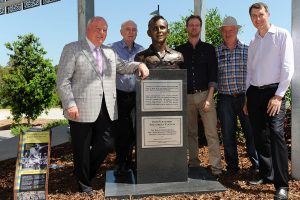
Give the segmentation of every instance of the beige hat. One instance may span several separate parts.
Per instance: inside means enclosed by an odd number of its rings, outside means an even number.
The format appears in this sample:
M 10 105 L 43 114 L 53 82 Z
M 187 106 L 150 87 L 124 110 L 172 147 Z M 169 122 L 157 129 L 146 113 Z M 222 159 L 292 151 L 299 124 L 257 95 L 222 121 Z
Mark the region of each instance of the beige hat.
M 241 29 L 241 26 L 237 24 L 237 20 L 233 17 L 231 16 L 229 16 L 225 18 L 223 22 L 221 28 L 220 26 L 220 30 L 223 26 L 237 26 L 239 30 L 240 27 Z

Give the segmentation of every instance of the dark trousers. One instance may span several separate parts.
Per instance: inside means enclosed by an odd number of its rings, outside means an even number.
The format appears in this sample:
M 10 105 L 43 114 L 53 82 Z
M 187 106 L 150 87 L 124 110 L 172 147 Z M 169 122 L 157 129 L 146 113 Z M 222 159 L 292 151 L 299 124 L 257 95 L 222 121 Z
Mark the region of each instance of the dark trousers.
M 77 122 L 69 120 L 73 151 L 74 173 L 77 179 L 81 182 L 84 186 L 91 187 L 91 179 L 95 177 L 97 171 L 109 152 L 113 147 L 111 136 L 112 130 L 112 121 L 111 121 L 106 107 L 105 100 L 103 99 L 100 113 L 96 121 L 91 123 L 87 123 Z
M 132 117 L 132 113 L 135 107 L 135 103 L 136 93 L 134 92 L 126 92 L 119 90 L 117 90 L 117 96 L 118 112 L 117 129 L 115 134 L 116 150 L 116 154 L 117 164 L 125 163 L 127 162 L 131 162 L 131 154 L 130 149 L 131 151 L 131 146 L 133 145 L 135 140 L 134 127 L 133 122 L 135 117 Z
M 227 170 L 237 171 L 239 170 L 238 161 L 237 145 L 236 141 L 237 121 L 238 116 L 243 130 L 246 142 L 247 152 L 249 158 L 254 168 L 258 168 L 259 164 L 257 153 L 255 147 L 253 133 L 249 118 L 244 114 L 243 109 L 244 104 L 245 100 L 245 95 L 233 96 L 218 94 L 218 101 L 217 106 L 218 116 L 221 124 L 221 128 L 223 139 L 225 159 L 227 164 Z
M 259 158 L 260 165 L 259 169 L 261 178 L 269 179 L 273 179 L 276 190 L 280 187 L 288 187 L 288 152 L 284 134 L 285 105 L 286 101 L 283 97 L 279 114 L 277 114 L 274 116 L 270 116 L 267 113 L 267 106 L 269 101 L 274 95 L 278 87 L 265 89 L 260 89 L 254 86 L 250 86 L 247 92 L 247 102 L 249 115 L 252 126 L 253 127 L 255 143 Z

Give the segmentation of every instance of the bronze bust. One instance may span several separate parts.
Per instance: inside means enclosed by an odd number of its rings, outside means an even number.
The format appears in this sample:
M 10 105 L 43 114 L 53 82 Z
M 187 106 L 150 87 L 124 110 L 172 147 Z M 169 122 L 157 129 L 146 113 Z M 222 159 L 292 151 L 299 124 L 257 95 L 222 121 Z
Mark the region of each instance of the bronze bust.
M 144 62 L 149 69 L 180 69 L 179 65 L 183 62 L 183 57 L 181 53 L 172 49 L 167 46 L 167 38 L 169 31 L 168 27 L 168 23 L 163 16 L 157 15 L 150 19 L 148 24 L 148 28 L 147 35 L 152 38 L 152 43 L 149 48 L 143 51 L 138 53 L 135 57 L 135 61 Z

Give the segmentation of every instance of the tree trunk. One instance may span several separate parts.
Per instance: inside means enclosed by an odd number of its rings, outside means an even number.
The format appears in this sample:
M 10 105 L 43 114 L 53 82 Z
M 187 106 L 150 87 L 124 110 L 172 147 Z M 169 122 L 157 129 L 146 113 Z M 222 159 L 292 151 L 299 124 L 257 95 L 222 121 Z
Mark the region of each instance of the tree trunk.
M 27 119 L 27 124 L 30 125 L 31 121 L 30 123 L 30 118 L 29 117 L 25 118 Z

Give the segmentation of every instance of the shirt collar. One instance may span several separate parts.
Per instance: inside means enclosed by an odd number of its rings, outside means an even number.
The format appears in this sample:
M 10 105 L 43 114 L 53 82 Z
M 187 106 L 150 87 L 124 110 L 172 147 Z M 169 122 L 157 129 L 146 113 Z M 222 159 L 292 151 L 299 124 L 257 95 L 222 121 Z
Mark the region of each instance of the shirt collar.
M 277 33 L 276 32 L 276 28 L 272 23 L 267 33 L 266 34 L 270 33 L 271 34 Z M 260 37 L 258 30 L 255 35 L 255 37 L 261 38 L 261 35 Z
M 151 51 L 151 52 L 156 53 L 158 52 L 155 50 L 153 45 L 151 44 L 149 48 Z M 172 49 L 167 46 L 166 46 L 165 50 L 167 53 L 171 53 Z
M 128 48 L 128 46 L 125 42 L 123 38 L 121 41 L 122 48 L 123 47 L 124 48 Z M 135 42 L 133 42 L 132 49 L 135 48 Z
M 243 46 L 243 44 L 239 41 L 241 40 L 237 39 L 237 43 L 235 47 L 236 48 L 242 48 Z M 228 47 L 226 46 L 224 42 L 222 44 L 222 49 L 228 49 Z
M 201 38 L 199 38 L 199 39 L 195 47 L 195 48 L 199 48 L 202 43 Z M 191 48 L 193 48 L 192 42 L 191 44 L 189 40 L 188 43 Z
M 96 47 L 86 36 L 86 40 L 92 52 L 93 52 Z

